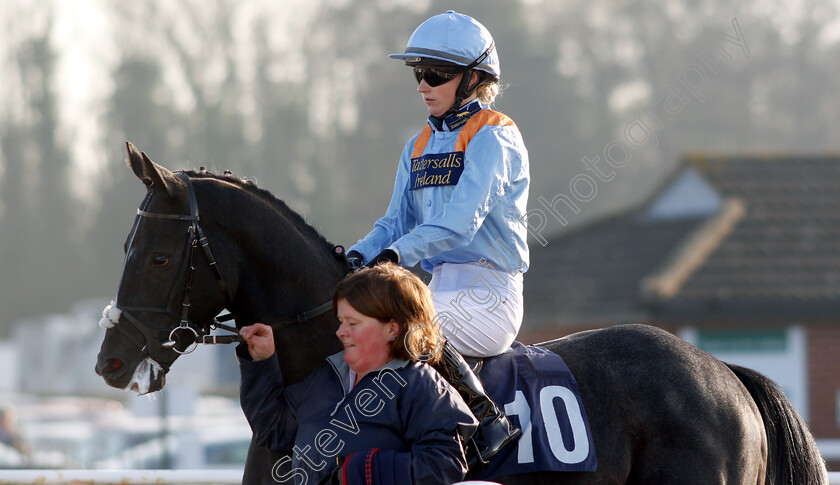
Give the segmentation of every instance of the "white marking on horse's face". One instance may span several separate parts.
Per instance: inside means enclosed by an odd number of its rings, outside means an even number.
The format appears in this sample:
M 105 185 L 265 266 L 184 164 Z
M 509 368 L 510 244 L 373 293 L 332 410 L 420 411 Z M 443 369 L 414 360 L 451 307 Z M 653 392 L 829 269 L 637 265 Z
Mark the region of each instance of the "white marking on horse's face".
M 159 389 L 150 390 L 153 382 L 158 381 L 158 376 L 163 373 L 163 368 L 156 361 L 149 357 L 147 357 L 138 364 L 130 381 L 125 389 L 128 392 L 135 392 L 140 396 Z
M 115 306 L 115 302 L 111 300 L 110 304 L 105 307 L 102 313 L 102 317 L 99 322 L 99 326 L 104 329 L 108 329 L 114 327 L 119 321 L 121 314 L 121 310 Z

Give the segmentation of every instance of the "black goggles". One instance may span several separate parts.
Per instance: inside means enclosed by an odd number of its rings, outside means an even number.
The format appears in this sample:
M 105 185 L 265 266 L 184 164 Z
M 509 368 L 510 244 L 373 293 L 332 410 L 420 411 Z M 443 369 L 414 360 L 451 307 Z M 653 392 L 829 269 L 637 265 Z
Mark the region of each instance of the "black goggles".
M 424 79 L 428 85 L 432 87 L 436 87 L 446 83 L 454 79 L 463 69 L 440 67 L 425 66 L 421 67 L 413 67 L 414 77 L 419 85 Z

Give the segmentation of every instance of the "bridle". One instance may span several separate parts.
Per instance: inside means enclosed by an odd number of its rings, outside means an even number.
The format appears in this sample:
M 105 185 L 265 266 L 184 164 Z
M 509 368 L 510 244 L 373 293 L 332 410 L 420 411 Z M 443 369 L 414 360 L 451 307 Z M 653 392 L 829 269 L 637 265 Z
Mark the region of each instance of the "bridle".
M 169 297 L 166 307 L 144 307 L 134 306 L 122 307 L 117 301 L 112 305 L 119 310 L 121 317 L 143 337 L 144 342 L 140 342 L 132 333 L 117 322 L 113 322 L 115 327 L 153 359 L 167 369 L 179 355 L 190 353 L 200 344 L 224 344 L 242 342 L 238 329 L 221 323 L 233 319 L 233 313 L 213 318 L 210 324 L 202 326 L 193 325 L 189 317 L 192 283 L 196 268 L 196 255 L 200 246 L 225 295 L 226 307 L 230 304 L 232 298 L 218 265 L 211 251 L 208 239 L 201 228 L 197 201 L 192 181 L 184 172 L 175 173 L 187 185 L 190 214 L 172 214 L 147 212 L 152 194 L 150 190 L 139 209 L 130 233 L 128 248 L 132 247 L 141 218 L 172 220 L 188 224 L 187 232 L 188 237 L 184 251 L 185 256 L 180 270 Z M 169 329 L 152 329 L 132 313 L 161 313 L 173 315 L 180 320 L 178 325 L 170 330 L 165 340 L 158 338 Z M 296 323 L 303 323 L 323 314 L 332 309 L 332 300 L 313 309 L 298 315 L 293 319 L 271 325 L 275 331 L 283 327 Z M 183 293 L 183 298 L 180 314 L 174 311 L 173 307 L 179 294 Z M 217 328 L 233 333 L 233 335 L 211 335 L 210 332 Z M 182 350 L 176 347 L 180 340 L 188 346 Z M 180 281 L 185 281 L 181 291 Z M 125 264 L 129 263 L 127 252 Z

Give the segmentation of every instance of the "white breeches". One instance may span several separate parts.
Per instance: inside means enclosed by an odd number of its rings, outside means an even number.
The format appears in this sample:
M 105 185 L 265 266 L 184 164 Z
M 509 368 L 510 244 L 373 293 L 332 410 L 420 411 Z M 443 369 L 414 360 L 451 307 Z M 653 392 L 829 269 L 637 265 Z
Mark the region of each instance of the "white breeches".
M 523 317 L 523 274 L 519 272 L 509 273 L 482 266 L 476 263 L 457 264 L 445 263 L 433 269 L 432 279 L 429 285 L 437 315 L 435 321 L 443 336 L 447 338 L 462 355 L 473 357 L 486 357 L 500 354 L 509 348 L 519 331 Z

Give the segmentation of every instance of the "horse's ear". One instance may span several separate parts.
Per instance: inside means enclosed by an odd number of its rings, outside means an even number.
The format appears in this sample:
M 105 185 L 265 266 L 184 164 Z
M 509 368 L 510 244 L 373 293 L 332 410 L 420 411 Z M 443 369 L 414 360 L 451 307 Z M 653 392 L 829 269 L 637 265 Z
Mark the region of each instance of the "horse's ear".
M 144 170 L 142 157 L 139 151 L 132 143 L 127 141 L 126 144 L 126 165 L 130 167 L 138 178 L 142 180 L 147 186 L 152 182 L 149 179 L 148 184 L 144 178 Z
M 170 195 L 174 195 L 180 183 L 179 179 L 169 170 L 153 162 L 144 152 L 140 152 L 131 142 L 126 142 L 127 155 L 126 158 L 126 164 L 132 169 L 135 174 L 148 188 L 155 187 L 159 187 L 163 189 Z

